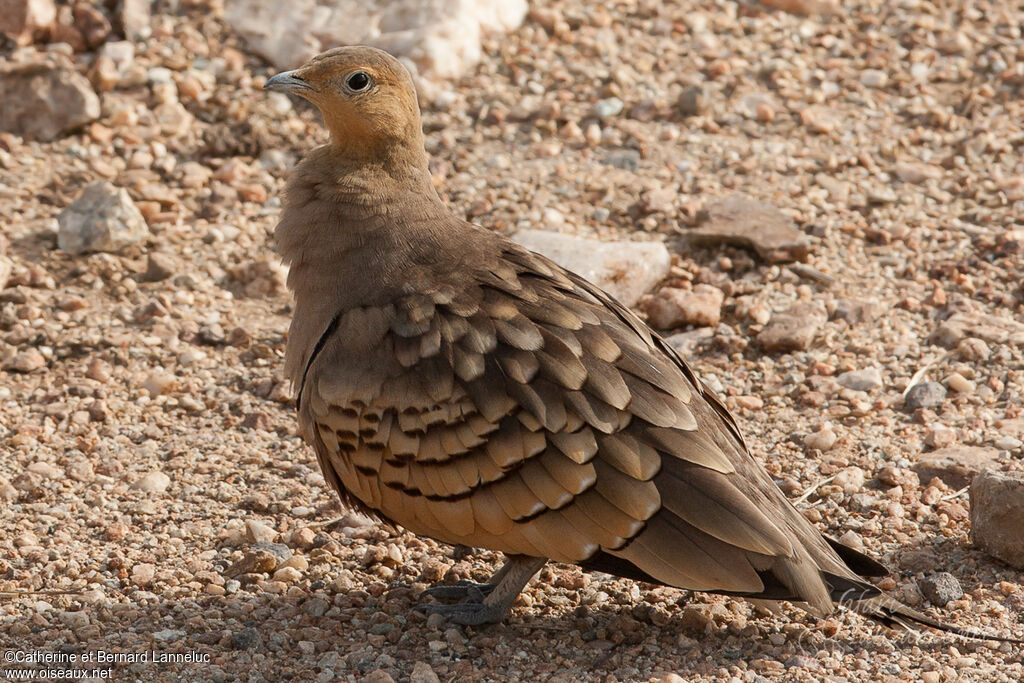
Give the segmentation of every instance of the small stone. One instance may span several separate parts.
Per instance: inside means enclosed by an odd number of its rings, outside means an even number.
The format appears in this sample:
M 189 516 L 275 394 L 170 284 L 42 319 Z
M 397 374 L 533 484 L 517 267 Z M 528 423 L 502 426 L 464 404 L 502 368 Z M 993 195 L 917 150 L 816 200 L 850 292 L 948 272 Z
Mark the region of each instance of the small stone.
M 144 475 L 133 483 L 131 489 L 142 491 L 148 493 L 164 493 L 171 484 L 171 478 L 166 474 L 160 471 L 153 471 Z
M 967 486 L 980 471 L 992 469 L 997 465 L 999 451 L 995 448 L 972 446 L 951 446 L 920 455 L 918 461 L 912 465 L 912 469 L 917 473 L 922 485 L 927 484 L 934 477 L 938 477 L 954 490 Z
M 159 370 L 148 375 L 143 382 L 142 387 L 149 393 L 151 397 L 156 397 L 171 392 L 177 384 L 177 379 L 174 375 Z
M 880 370 L 877 368 L 867 368 L 859 370 L 855 370 L 842 373 L 835 380 L 842 386 L 852 390 L 869 392 L 878 390 L 883 386 L 883 382 Z
M 707 110 L 708 104 L 708 99 L 707 92 L 702 86 L 691 86 L 684 89 L 680 94 L 676 102 L 677 109 L 682 116 L 697 116 L 702 114 Z
M 154 579 L 156 571 L 155 565 L 151 563 L 139 563 L 132 566 L 131 577 L 132 583 L 138 586 L 145 587 L 150 585 Z
M 809 449 L 816 449 L 822 451 L 826 451 L 832 448 L 838 438 L 832 429 L 831 425 L 827 425 L 818 431 L 807 435 L 804 440 L 804 445 Z
M 948 572 L 939 572 L 925 577 L 918 581 L 918 586 L 925 598 L 938 607 L 944 607 L 948 602 L 959 599 L 965 595 L 957 578 Z
M 624 107 L 622 100 L 616 97 L 611 97 L 597 102 L 594 107 L 595 114 L 600 118 L 609 118 L 617 115 L 621 113 Z
M 772 263 L 806 260 L 810 250 L 805 235 L 796 228 L 792 219 L 774 206 L 739 195 L 733 195 L 711 205 L 698 215 L 699 225 L 687 233 L 694 242 L 700 245 L 710 245 L 729 244 L 753 250 L 764 260 Z
M 888 82 L 888 76 L 886 72 L 875 69 L 867 69 L 862 72 L 860 76 L 860 81 L 864 86 L 872 88 L 884 88 Z
M 168 254 L 157 252 L 149 254 L 147 261 L 147 268 L 143 276 L 143 279 L 150 282 L 162 281 L 171 277 L 177 273 L 179 269 L 175 258 Z
M 900 180 L 907 183 L 916 184 L 922 184 L 931 179 L 937 179 L 943 177 L 943 171 L 941 167 L 929 164 L 914 162 L 904 162 L 896 164 L 893 168 L 894 175 Z
M 284 566 L 274 572 L 273 579 L 277 581 L 281 581 L 287 583 L 294 583 L 302 578 L 302 573 L 297 568 L 290 566 Z
M 1019 451 L 1024 445 L 1024 441 L 1018 438 L 1011 436 L 1003 436 L 994 440 L 993 444 L 997 449 L 1007 451 Z
M 973 479 L 970 489 L 970 533 L 972 542 L 987 553 L 1018 569 L 1024 570 L 1024 526 L 1021 522 L 1024 518 L 1024 473 L 985 471 Z
M 811 106 L 801 110 L 800 115 L 801 123 L 812 132 L 822 134 L 826 134 L 831 132 L 836 129 L 837 123 L 834 114 L 824 107 L 820 106 Z
M 151 10 L 152 0 L 120 0 L 120 22 L 126 38 L 130 41 L 137 42 L 149 38 L 152 33 L 151 24 Z
M 662 288 L 656 295 L 646 302 L 645 308 L 650 324 L 657 329 L 670 329 L 685 325 L 712 327 L 717 326 L 720 321 L 722 305 L 725 297 L 721 289 L 705 284 L 698 284 L 689 290 L 671 287 Z
M 4 477 L 0 476 L 0 500 L 7 501 L 15 500 L 18 496 L 18 490 Z
M 86 377 L 101 383 L 105 383 L 110 381 L 112 368 L 109 363 L 100 358 L 93 358 L 89 363 L 86 372 Z
M 231 648 L 238 650 L 243 650 L 253 648 L 257 643 L 259 639 L 258 633 L 255 628 L 250 627 L 246 627 L 238 631 L 231 635 Z
M 819 328 L 826 321 L 826 314 L 821 306 L 810 303 L 799 303 L 784 311 L 774 314 L 765 327 L 757 336 L 756 340 L 763 349 L 770 352 L 785 352 L 809 349 Z
M 29 45 L 35 40 L 44 36 L 53 26 L 56 19 L 56 7 L 53 0 L 6 0 L 0 3 L 0 34 L 4 34 L 18 46 Z
M 865 479 L 865 472 L 860 468 L 855 466 L 851 466 L 845 468 L 836 474 L 833 484 L 842 488 L 847 495 L 853 495 L 863 490 Z
M 101 117 L 100 101 L 87 78 L 72 69 L 45 63 L 30 63 L 24 64 L 0 63 L 0 118 L 0 130 L 41 141 L 51 141 Z
M 439 683 L 440 679 L 427 662 L 421 661 L 416 661 L 409 679 L 410 683 Z
M 943 382 L 949 389 L 961 394 L 970 394 L 974 392 L 976 387 L 974 383 L 964 377 L 960 373 L 954 372 L 949 375 Z
M 46 360 L 40 351 L 35 348 L 30 348 L 26 350 L 15 354 L 3 363 L 3 369 L 21 373 L 29 373 L 46 366 Z
M 939 426 L 929 430 L 924 439 L 925 445 L 934 448 L 944 448 L 953 444 L 956 440 L 956 432 L 948 427 Z
M 605 242 L 577 237 L 543 230 L 522 230 L 513 235 L 512 239 L 524 247 L 541 253 L 567 269 L 576 273 L 610 293 L 626 306 L 632 306 L 657 283 L 667 276 L 670 268 L 670 256 L 664 244 L 657 242 L 639 242 L 635 241 Z
M 255 542 L 272 542 L 278 535 L 277 531 L 268 525 L 258 520 L 248 518 L 245 522 L 246 534 L 250 541 Z
M 74 26 L 82 36 L 88 49 L 94 49 L 105 42 L 111 32 L 111 24 L 102 11 L 88 3 L 81 2 L 76 4 L 73 11 L 74 21 Z
M 71 254 L 100 251 L 113 252 L 146 239 L 149 234 L 148 226 L 125 189 L 115 187 L 104 181 L 97 181 L 87 186 L 75 201 L 59 214 L 58 247 Z
M 27 467 L 28 471 L 32 472 L 39 475 L 45 479 L 56 479 L 62 477 L 63 473 L 60 469 L 49 463 L 44 461 L 39 461 L 31 464 Z
M 935 382 L 922 382 L 912 387 L 907 393 L 905 399 L 905 406 L 908 411 L 914 411 L 920 408 L 933 408 L 942 404 L 946 397 L 946 389 L 942 384 Z

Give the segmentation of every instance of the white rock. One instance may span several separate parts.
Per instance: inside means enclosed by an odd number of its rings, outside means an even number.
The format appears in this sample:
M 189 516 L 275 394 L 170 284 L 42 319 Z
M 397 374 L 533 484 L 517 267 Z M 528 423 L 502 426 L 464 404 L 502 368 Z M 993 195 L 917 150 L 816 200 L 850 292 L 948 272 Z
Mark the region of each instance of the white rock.
M 141 213 L 134 204 L 125 189 L 116 187 L 104 181 L 97 181 L 87 186 L 75 201 L 58 216 L 58 248 L 72 254 L 101 251 L 112 252 L 143 240 L 149 235 L 148 227 Z
M 513 240 L 525 247 L 546 256 L 562 266 L 599 286 L 627 306 L 633 305 L 656 284 L 667 276 L 670 265 L 670 256 L 665 246 L 659 242 L 604 242 L 541 230 L 521 230 L 512 236 Z
M 840 374 L 836 379 L 841 386 L 852 390 L 869 392 L 879 389 L 883 386 L 882 377 L 879 368 L 865 368 L 865 369 L 849 371 Z
M 481 58 L 481 36 L 487 33 L 503 33 L 520 26 L 528 9 L 526 0 L 401 0 L 386 2 L 375 0 L 295 0 L 286 4 L 268 0 L 227 0 L 225 18 L 229 25 L 246 39 L 250 47 L 281 69 L 294 68 L 319 52 L 338 45 L 367 44 L 382 48 L 401 58 L 410 60 L 422 76 L 431 80 L 457 77 Z
M 163 493 L 169 486 L 172 480 L 165 473 L 158 471 L 153 471 L 148 473 L 133 483 L 131 488 L 149 493 Z
M 832 448 L 838 438 L 830 425 L 826 425 L 818 431 L 807 435 L 804 440 L 805 446 L 811 449 L 816 449 L 822 451 L 826 451 Z

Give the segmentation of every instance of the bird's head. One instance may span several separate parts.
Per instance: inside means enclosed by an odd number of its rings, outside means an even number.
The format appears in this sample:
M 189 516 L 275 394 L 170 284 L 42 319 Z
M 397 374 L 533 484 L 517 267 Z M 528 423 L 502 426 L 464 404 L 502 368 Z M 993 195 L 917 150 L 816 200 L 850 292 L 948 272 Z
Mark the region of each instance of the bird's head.
M 365 46 L 347 46 L 333 49 L 316 56 L 299 68 L 274 75 L 264 85 L 264 89 L 284 91 L 302 97 L 318 107 L 331 134 L 333 146 L 346 157 L 379 158 L 411 144 L 419 147 L 418 153 L 422 153 L 422 132 L 415 88 L 408 70 L 395 58 L 382 50 Z

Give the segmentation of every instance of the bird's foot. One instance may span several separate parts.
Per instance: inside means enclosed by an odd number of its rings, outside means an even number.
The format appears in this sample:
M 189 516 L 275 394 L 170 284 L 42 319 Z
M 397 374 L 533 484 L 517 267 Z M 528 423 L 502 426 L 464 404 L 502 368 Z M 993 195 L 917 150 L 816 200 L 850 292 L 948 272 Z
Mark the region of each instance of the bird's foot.
M 415 606 L 417 610 L 428 614 L 440 614 L 449 622 L 466 626 L 477 626 L 497 623 L 501 621 L 507 611 L 504 605 L 488 605 L 479 601 L 470 601 L 453 604 L 422 604 Z
M 430 597 L 446 601 L 454 601 L 467 600 L 471 602 L 482 603 L 484 598 L 494 590 L 495 586 L 489 583 L 479 583 L 467 580 L 461 580 L 451 585 L 437 585 L 424 590 L 419 596 L 420 600 Z

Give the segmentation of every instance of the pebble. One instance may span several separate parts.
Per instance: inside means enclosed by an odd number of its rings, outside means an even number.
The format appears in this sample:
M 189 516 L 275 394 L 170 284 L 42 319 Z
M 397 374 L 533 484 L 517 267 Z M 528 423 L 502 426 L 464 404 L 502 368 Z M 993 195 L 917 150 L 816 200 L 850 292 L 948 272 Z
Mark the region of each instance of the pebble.
M 440 679 L 429 664 L 423 661 L 416 661 L 413 666 L 413 670 L 409 678 L 410 683 L 439 683 Z
M 58 248 L 74 255 L 90 252 L 115 252 L 144 240 L 149 236 L 148 226 L 125 189 L 116 187 L 104 181 L 97 181 L 87 186 L 75 201 L 58 215 Z
M 281 581 L 285 583 L 294 583 L 302 578 L 302 573 L 297 568 L 290 566 L 285 566 L 276 570 L 273 574 L 273 579 L 276 581 Z
M 974 393 L 976 387 L 974 383 L 964 377 L 959 373 L 953 372 L 942 381 L 950 389 L 961 394 L 969 394 Z
M 866 87 L 882 89 L 888 84 L 888 75 L 883 71 L 875 69 L 868 69 L 861 72 L 860 81 Z
M 30 348 L 13 355 L 8 359 L 3 362 L 3 369 L 21 373 L 30 373 L 46 366 L 46 359 L 38 349 L 34 348 Z
M 685 117 L 702 115 L 707 109 L 708 105 L 708 97 L 707 92 L 702 86 L 690 86 L 683 89 L 677 99 L 676 106 L 680 114 Z
M 767 325 L 757 334 L 756 341 L 765 350 L 771 352 L 787 352 L 806 349 L 810 347 L 819 329 L 826 319 L 825 311 L 820 305 L 809 303 L 800 303 L 784 311 L 773 314 Z
M 937 607 L 943 607 L 951 601 L 960 599 L 964 593 L 959 581 L 950 572 L 938 572 L 927 576 L 918 581 L 918 586 L 926 599 Z
M 245 529 L 247 538 L 252 542 L 272 542 L 277 538 L 278 532 L 267 524 L 258 520 L 248 518 L 245 522 Z
M 73 69 L 44 62 L 35 62 L 24 64 L 13 64 L 0 71 L 0 99 L 4 104 L 0 109 L 0 131 L 8 131 L 24 137 L 42 141 L 54 140 L 100 117 L 101 111 L 99 99 L 88 80 Z
M 837 440 L 837 436 L 829 424 L 817 431 L 807 435 L 804 439 L 805 446 L 809 449 L 814 449 L 824 451 L 831 449 Z
M 650 324 L 657 329 L 670 329 L 686 325 L 710 327 L 717 326 L 721 318 L 721 310 L 725 297 L 721 289 L 705 284 L 697 284 L 691 290 L 672 287 L 663 287 L 657 294 L 646 301 L 644 308 Z
M 921 408 L 933 408 L 942 404 L 946 398 L 946 390 L 944 386 L 937 382 L 923 382 L 913 386 L 907 393 L 904 404 L 907 410 L 912 412 Z
M 139 563 L 132 566 L 131 577 L 132 583 L 137 586 L 144 587 L 150 586 L 155 578 L 156 568 L 154 564 L 148 563 Z
M 616 116 L 621 113 L 624 107 L 624 103 L 618 97 L 612 97 L 597 102 L 594 107 L 595 115 L 602 119 Z
M 849 371 L 840 374 L 835 380 L 842 386 L 857 391 L 869 392 L 878 390 L 883 386 L 883 382 L 880 370 L 877 368 L 865 368 L 865 369 Z
M 939 426 L 931 429 L 927 432 L 924 441 L 926 446 L 938 449 L 950 446 L 956 441 L 956 433 L 953 429 Z
M 149 393 L 151 397 L 155 397 L 169 393 L 177 386 L 177 378 L 172 374 L 161 371 L 148 374 L 143 382 L 142 387 Z
M 806 259 L 810 251 L 810 247 L 804 234 L 794 226 L 793 220 L 775 206 L 740 195 L 732 195 L 711 205 L 699 214 L 697 227 L 685 233 L 694 242 L 701 245 L 731 244 L 755 251 L 759 257 L 768 262 L 786 262 Z
M 166 491 L 171 483 L 170 477 L 166 474 L 160 471 L 153 471 L 144 475 L 135 481 L 132 485 L 133 489 L 149 493 L 162 493 Z
M 982 471 L 996 467 L 999 453 L 997 448 L 961 445 L 937 449 L 920 455 L 917 462 L 912 465 L 913 470 L 917 473 L 922 484 L 926 484 L 934 477 L 941 479 L 951 488 L 956 490 L 968 485 L 975 476 Z
M 147 260 L 147 266 L 143 277 L 146 281 L 155 282 L 166 280 L 176 274 L 179 270 L 176 258 L 168 254 L 160 252 L 149 253 Z
M 1024 526 L 1021 522 L 1024 518 L 1024 472 L 999 472 L 990 470 L 979 473 L 970 484 L 970 535 L 973 543 L 989 554 L 1017 569 L 1024 570 Z

